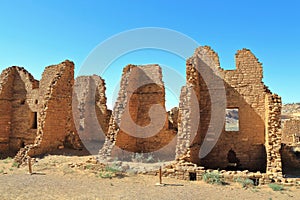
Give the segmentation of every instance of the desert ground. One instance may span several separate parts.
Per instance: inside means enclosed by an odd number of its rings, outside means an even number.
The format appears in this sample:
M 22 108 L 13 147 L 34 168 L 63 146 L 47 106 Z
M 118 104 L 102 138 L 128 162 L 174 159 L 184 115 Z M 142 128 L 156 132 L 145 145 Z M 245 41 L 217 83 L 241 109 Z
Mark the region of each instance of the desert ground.
M 116 172 L 112 170 L 107 170 L 104 165 L 90 163 L 92 156 L 46 155 L 35 162 L 32 167 L 33 173 L 28 174 L 28 166 L 20 166 L 19 169 L 13 159 L 9 158 L 0 160 L 0 200 L 13 199 L 132 199 L 231 199 L 264 199 L 268 200 L 283 199 L 299 199 L 300 195 L 300 188 L 296 187 L 286 187 L 281 191 L 274 191 L 267 186 L 252 186 L 244 188 L 238 183 L 229 183 L 226 185 L 213 185 L 200 181 L 185 181 L 163 177 L 163 185 L 158 186 L 159 176 L 143 175 L 128 171 L 127 173 Z

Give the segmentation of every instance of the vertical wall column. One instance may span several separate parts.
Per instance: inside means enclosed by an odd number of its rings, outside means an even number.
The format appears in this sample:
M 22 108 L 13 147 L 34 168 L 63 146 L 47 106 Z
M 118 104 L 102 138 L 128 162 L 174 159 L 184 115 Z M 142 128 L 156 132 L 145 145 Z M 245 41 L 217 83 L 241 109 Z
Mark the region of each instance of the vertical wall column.
M 7 69 L 2 72 L 0 78 L 0 130 L 0 154 L 7 153 L 9 150 L 9 139 L 11 132 L 11 121 L 12 105 L 11 101 L 12 95 L 12 88 L 11 88 L 13 81 L 13 76 L 11 76 L 12 70 L 13 69 Z
M 190 157 L 190 150 L 191 128 L 190 122 L 191 122 L 191 108 L 190 104 L 191 96 L 191 87 L 184 86 L 181 90 L 180 100 L 179 104 L 178 131 L 177 143 L 176 150 L 176 160 L 189 161 Z
M 267 155 L 267 167 L 266 172 L 271 180 L 282 178 L 282 167 L 280 151 L 281 145 L 281 105 L 282 107 L 281 99 L 278 95 L 274 94 L 267 94 L 266 97 L 266 119 L 265 124 L 266 122 L 265 128 L 266 126 L 265 138 L 266 136 L 265 144 Z

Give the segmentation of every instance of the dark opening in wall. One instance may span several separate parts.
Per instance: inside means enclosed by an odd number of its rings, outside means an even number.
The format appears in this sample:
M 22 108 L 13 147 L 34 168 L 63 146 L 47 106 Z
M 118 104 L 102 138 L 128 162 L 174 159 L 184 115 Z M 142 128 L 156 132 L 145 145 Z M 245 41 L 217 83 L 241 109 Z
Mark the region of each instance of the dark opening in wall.
M 19 102 L 21 103 L 19 104 L 24 105 L 26 101 L 24 99 Z
M 196 173 L 194 172 L 189 172 L 189 180 L 192 181 L 196 181 L 197 179 Z
M 238 170 L 240 166 L 240 161 L 237 157 L 235 151 L 234 152 L 231 148 L 228 152 L 227 157 L 228 162 L 228 166 L 227 166 L 226 170 Z
M 35 100 L 35 104 L 38 104 L 38 100 Z
M 32 115 L 32 116 L 31 119 L 32 117 L 31 124 L 31 129 L 37 129 L 37 112 L 33 112 Z
M 23 140 L 20 145 L 20 148 L 24 148 L 25 146 L 25 142 Z
M 237 108 L 230 108 L 226 109 L 226 118 L 225 127 L 225 131 L 239 131 L 239 109 Z

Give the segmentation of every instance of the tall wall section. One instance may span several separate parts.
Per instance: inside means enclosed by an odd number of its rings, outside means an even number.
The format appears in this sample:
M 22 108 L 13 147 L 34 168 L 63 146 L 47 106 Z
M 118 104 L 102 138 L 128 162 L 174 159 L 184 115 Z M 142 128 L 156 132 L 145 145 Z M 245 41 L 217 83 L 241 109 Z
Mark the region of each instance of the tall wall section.
M 267 163 L 267 155 L 265 145 L 265 126 L 268 126 L 265 114 L 265 107 L 267 103 L 265 99 L 266 95 L 270 93 L 262 81 L 262 67 L 258 60 L 249 50 L 245 49 L 238 51 L 236 55 L 236 70 L 224 70 L 220 67 L 218 55 L 208 46 L 198 48 L 192 58 L 187 60 L 187 85 L 192 85 L 198 97 L 200 113 L 200 123 L 198 131 L 193 141 L 189 141 L 191 150 L 189 156 L 191 161 L 209 168 L 215 168 L 226 169 L 232 164 L 236 164 L 236 169 L 248 169 L 254 171 L 258 170 L 265 171 Z M 218 92 L 219 88 L 213 84 L 209 84 L 209 90 L 203 74 L 197 73 L 201 67 L 208 67 L 213 70 L 216 70 L 218 75 L 209 78 L 215 80 L 223 79 L 226 95 L 226 109 L 238 109 L 239 123 L 238 131 L 226 131 L 224 123 L 223 128 L 220 136 L 212 150 L 209 154 L 200 160 L 199 155 L 200 146 L 205 143 L 204 139 L 207 134 L 217 134 L 207 132 L 211 126 L 218 126 L 221 124 L 211 124 L 211 111 L 212 101 L 216 100 L 211 98 L 211 92 Z M 235 163 L 231 163 L 229 158 L 232 153 L 235 157 Z M 225 111 L 219 113 L 225 118 Z M 213 62 L 205 62 L 208 59 Z M 179 132 L 178 137 L 183 133 Z
M 104 80 L 100 77 L 96 75 L 91 76 L 81 76 L 76 78 L 75 82 L 73 100 L 73 115 L 76 127 L 76 129 L 81 140 L 88 149 L 97 155 L 99 149 L 104 144 L 105 138 L 107 134 L 109 121 L 111 113 L 107 110 L 105 91 L 106 89 Z
M 274 94 L 269 94 L 265 96 L 266 100 L 266 123 L 265 144 L 267 155 L 267 167 L 266 171 L 270 179 L 277 179 L 282 178 L 282 171 L 281 152 L 280 154 L 281 146 L 281 138 L 282 134 L 281 129 L 281 110 L 282 104 L 281 99 L 278 95 Z
M 49 152 L 58 148 L 63 148 L 68 137 L 75 137 L 74 142 L 75 142 L 74 146 L 80 146 L 78 137 L 74 125 L 72 111 L 72 96 L 74 80 L 74 63 L 67 60 L 59 64 L 47 67 L 43 73 L 40 83 L 39 96 L 39 107 L 38 120 L 37 135 L 33 148 L 30 149 L 29 155 L 35 155 Z
M 1 75 L 0 87 L 1 89 L 0 96 L 0 108 L 1 126 L 1 130 L 0 137 L 5 138 L 5 148 L 0 150 L 0 152 L 6 152 L 10 154 L 14 154 L 21 148 L 28 144 L 33 143 L 36 133 L 36 122 L 37 118 L 36 114 L 38 109 L 38 90 L 39 82 L 32 77 L 25 69 L 18 67 L 10 67 L 3 71 Z
M 124 151 L 129 152 L 147 153 L 156 151 L 161 149 L 171 142 L 176 135 L 175 130 L 169 130 L 167 115 L 165 108 L 165 90 L 163 85 L 161 68 L 157 65 L 149 65 L 141 66 L 129 65 L 124 68 L 118 98 L 114 108 L 108 133 L 108 138 L 104 146 L 99 152 L 100 156 L 105 157 L 109 156 L 113 153 L 123 155 Z M 166 149 L 167 154 L 174 154 L 175 150 L 175 144 L 172 150 Z M 115 148 L 116 145 L 119 148 Z
M 1 154 L 8 153 L 9 149 L 9 141 L 11 130 L 11 119 L 12 105 L 11 101 L 13 94 L 11 87 L 14 79 L 13 80 L 12 69 L 8 68 L 1 73 L 0 80 L 0 114 L 1 112 L 0 119 L 0 123 L 1 127 L 0 132 L 0 150 Z

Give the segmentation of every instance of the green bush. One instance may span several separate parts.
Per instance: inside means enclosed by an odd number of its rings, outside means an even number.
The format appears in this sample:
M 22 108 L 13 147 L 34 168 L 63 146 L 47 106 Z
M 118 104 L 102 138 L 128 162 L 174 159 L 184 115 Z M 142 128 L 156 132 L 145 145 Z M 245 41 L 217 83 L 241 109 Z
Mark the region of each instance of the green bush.
M 11 157 L 7 157 L 3 162 L 6 164 L 7 164 L 13 159 Z
M 217 184 L 221 185 L 225 183 L 222 178 L 221 174 L 219 172 L 215 172 L 215 171 L 213 172 L 207 172 L 203 174 L 203 180 L 208 183 L 213 184 Z
M 121 171 L 120 167 L 114 164 L 110 165 L 108 165 L 105 167 L 105 171 L 113 173 L 116 173 Z
M 273 191 L 280 191 L 284 190 L 284 187 L 281 185 L 274 183 L 272 183 L 268 185 Z
M 118 176 L 121 176 L 121 171 L 122 171 L 120 167 L 115 164 L 111 164 L 113 165 L 107 165 L 98 175 L 99 177 L 104 178 L 110 178 Z
M 19 164 L 17 162 L 13 162 L 12 165 L 12 167 L 19 167 Z
M 111 178 L 116 174 L 114 174 L 111 172 L 105 171 L 103 171 L 99 173 L 99 177 L 104 178 Z
M 235 179 L 236 182 L 241 184 L 243 188 L 250 187 L 250 186 L 254 186 L 254 181 L 248 178 L 243 178 L 239 177 Z
M 90 164 L 89 164 L 85 166 L 85 169 L 89 170 L 93 168 L 94 167 Z

